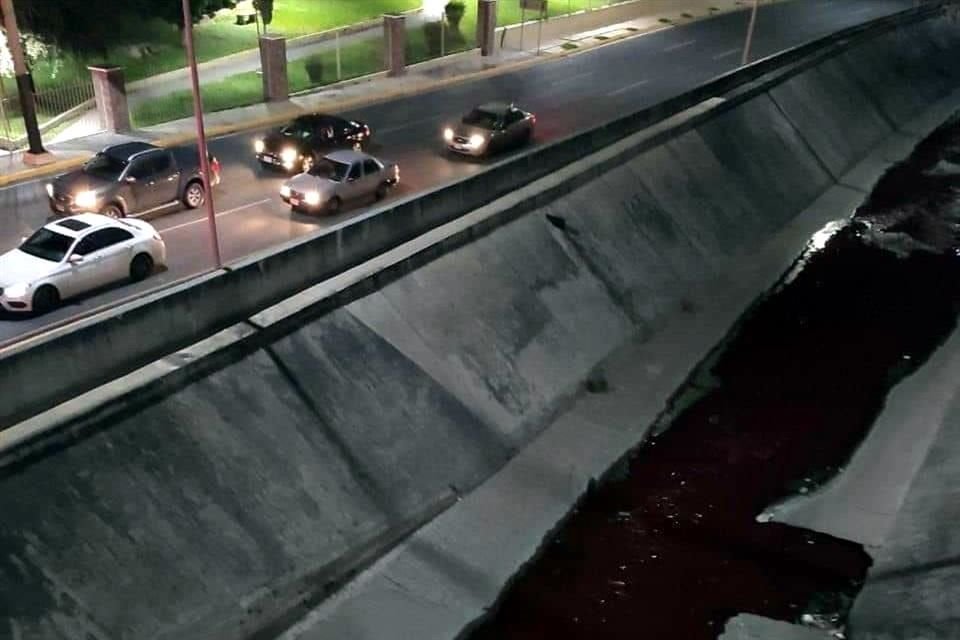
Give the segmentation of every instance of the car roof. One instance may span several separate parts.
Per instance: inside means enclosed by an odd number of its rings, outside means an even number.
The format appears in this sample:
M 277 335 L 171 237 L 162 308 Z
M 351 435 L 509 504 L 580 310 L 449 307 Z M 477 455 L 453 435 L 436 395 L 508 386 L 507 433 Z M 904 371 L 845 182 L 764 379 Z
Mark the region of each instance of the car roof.
M 329 152 L 325 157 L 331 160 L 347 163 L 351 163 L 368 159 L 372 159 L 373 157 L 365 153 L 347 149 Z
M 59 233 L 73 237 L 78 237 L 98 228 L 109 226 L 113 226 L 113 219 L 104 215 L 93 213 L 81 213 L 75 215 L 63 218 L 50 222 L 46 226 Z
M 104 148 L 102 152 L 114 157 L 126 159 L 137 153 L 159 148 L 150 143 L 142 141 L 132 141 L 109 146 Z
M 501 114 L 509 110 L 512 105 L 511 103 L 501 102 L 488 102 L 475 107 L 479 110 L 491 113 Z
M 338 116 L 320 113 L 313 113 L 296 118 L 295 121 L 304 121 L 316 124 L 340 124 L 348 122 L 345 119 Z

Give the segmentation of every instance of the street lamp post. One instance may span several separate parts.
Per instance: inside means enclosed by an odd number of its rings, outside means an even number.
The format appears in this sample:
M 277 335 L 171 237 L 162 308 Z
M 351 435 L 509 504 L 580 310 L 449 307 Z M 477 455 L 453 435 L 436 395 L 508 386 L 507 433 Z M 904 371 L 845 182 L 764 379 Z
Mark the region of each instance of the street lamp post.
M 3 15 L 3 22 L 6 33 L 7 43 L 13 62 L 21 108 L 28 139 L 29 148 L 24 157 L 25 164 L 40 164 L 48 160 L 50 155 L 43 146 L 37 118 L 35 98 L 32 79 L 27 68 L 12 0 L 0 0 L 0 9 Z
M 758 10 L 759 0 L 754 0 L 744 48 L 741 66 L 748 64 L 750 51 L 756 20 Z
M 194 43 L 192 25 L 192 14 L 190 8 L 190 0 L 182 0 L 184 27 L 184 37 L 190 71 L 198 142 L 198 148 L 201 171 L 201 175 L 207 208 L 211 251 L 216 267 L 220 268 L 222 264 L 220 254 L 212 187 L 210 180 L 210 166 L 204 129 L 202 104 L 200 92 L 197 65 L 194 48 Z

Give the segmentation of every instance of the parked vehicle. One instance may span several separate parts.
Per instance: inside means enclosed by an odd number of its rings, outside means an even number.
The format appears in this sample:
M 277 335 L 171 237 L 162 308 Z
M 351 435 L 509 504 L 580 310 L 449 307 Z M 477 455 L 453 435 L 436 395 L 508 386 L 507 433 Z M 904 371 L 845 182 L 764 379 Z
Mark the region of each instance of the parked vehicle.
M 119 219 L 92 213 L 85 213 L 59 219 L 44 226 L 23 241 L 19 247 L 0 256 L 0 306 L 7 311 L 44 313 L 57 307 L 60 301 L 123 280 L 140 281 L 152 274 L 156 267 L 166 264 L 166 247 L 159 233 L 146 221 L 134 219 Z
M 373 196 L 377 200 L 383 199 L 399 181 L 399 168 L 396 163 L 383 161 L 365 153 L 351 150 L 343 150 L 329 153 L 312 166 L 310 170 L 285 181 L 280 190 L 282 199 L 290 205 L 292 210 L 302 210 L 313 212 L 324 210 L 331 213 L 338 212 L 345 201 Z
M 535 115 L 519 108 L 513 104 L 495 102 L 477 106 L 467 114 L 456 125 L 444 127 L 443 136 L 448 150 L 458 154 L 476 157 L 484 157 L 508 148 L 517 147 L 532 141 L 536 120 Z
M 263 138 L 258 139 L 254 142 L 256 157 L 261 166 L 279 168 L 289 173 L 305 172 L 328 152 L 339 149 L 351 149 L 360 150 L 369 143 L 371 136 L 370 127 L 365 123 L 324 114 L 317 113 L 298 117 L 288 124 L 271 132 Z
M 86 212 L 97 212 L 110 217 L 140 216 L 181 205 L 191 209 L 202 206 L 206 200 L 199 160 L 195 148 L 164 149 L 146 142 L 129 142 L 106 147 L 79 169 L 59 176 L 46 186 L 50 208 L 54 213 L 71 214 Z M 214 187 L 220 182 L 220 163 L 212 154 L 209 158 L 211 170 L 211 182 Z

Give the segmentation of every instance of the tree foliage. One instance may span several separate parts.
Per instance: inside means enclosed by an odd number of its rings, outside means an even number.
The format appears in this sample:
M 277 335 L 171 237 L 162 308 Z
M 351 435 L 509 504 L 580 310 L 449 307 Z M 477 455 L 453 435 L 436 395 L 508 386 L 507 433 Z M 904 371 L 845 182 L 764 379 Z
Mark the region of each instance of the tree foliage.
M 117 43 L 119 32 L 134 30 L 146 20 L 159 18 L 179 28 L 183 28 L 182 0 L 14 0 L 20 31 L 34 34 L 43 40 L 67 50 L 86 52 L 104 53 L 108 48 Z M 192 16 L 194 22 L 228 4 L 225 0 L 190 0 Z

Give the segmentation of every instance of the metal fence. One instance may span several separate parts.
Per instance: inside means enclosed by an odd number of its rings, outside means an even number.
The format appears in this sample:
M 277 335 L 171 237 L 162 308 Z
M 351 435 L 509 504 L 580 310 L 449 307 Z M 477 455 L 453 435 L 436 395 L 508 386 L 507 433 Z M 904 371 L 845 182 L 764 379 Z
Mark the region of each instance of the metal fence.
M 45 141 L 50 141 L 60 138 L 75 138 L 103 130 L 99 115 L 96 111 L 92 79 L 59 87 L 41 88 L 34 93 L 38 122 Z M 26 143 L 26 132 L 23 122 L 23 113 L 16 85 L 12 79 L 0 77 L 0 147 L 10 151 L 22 148 Z

